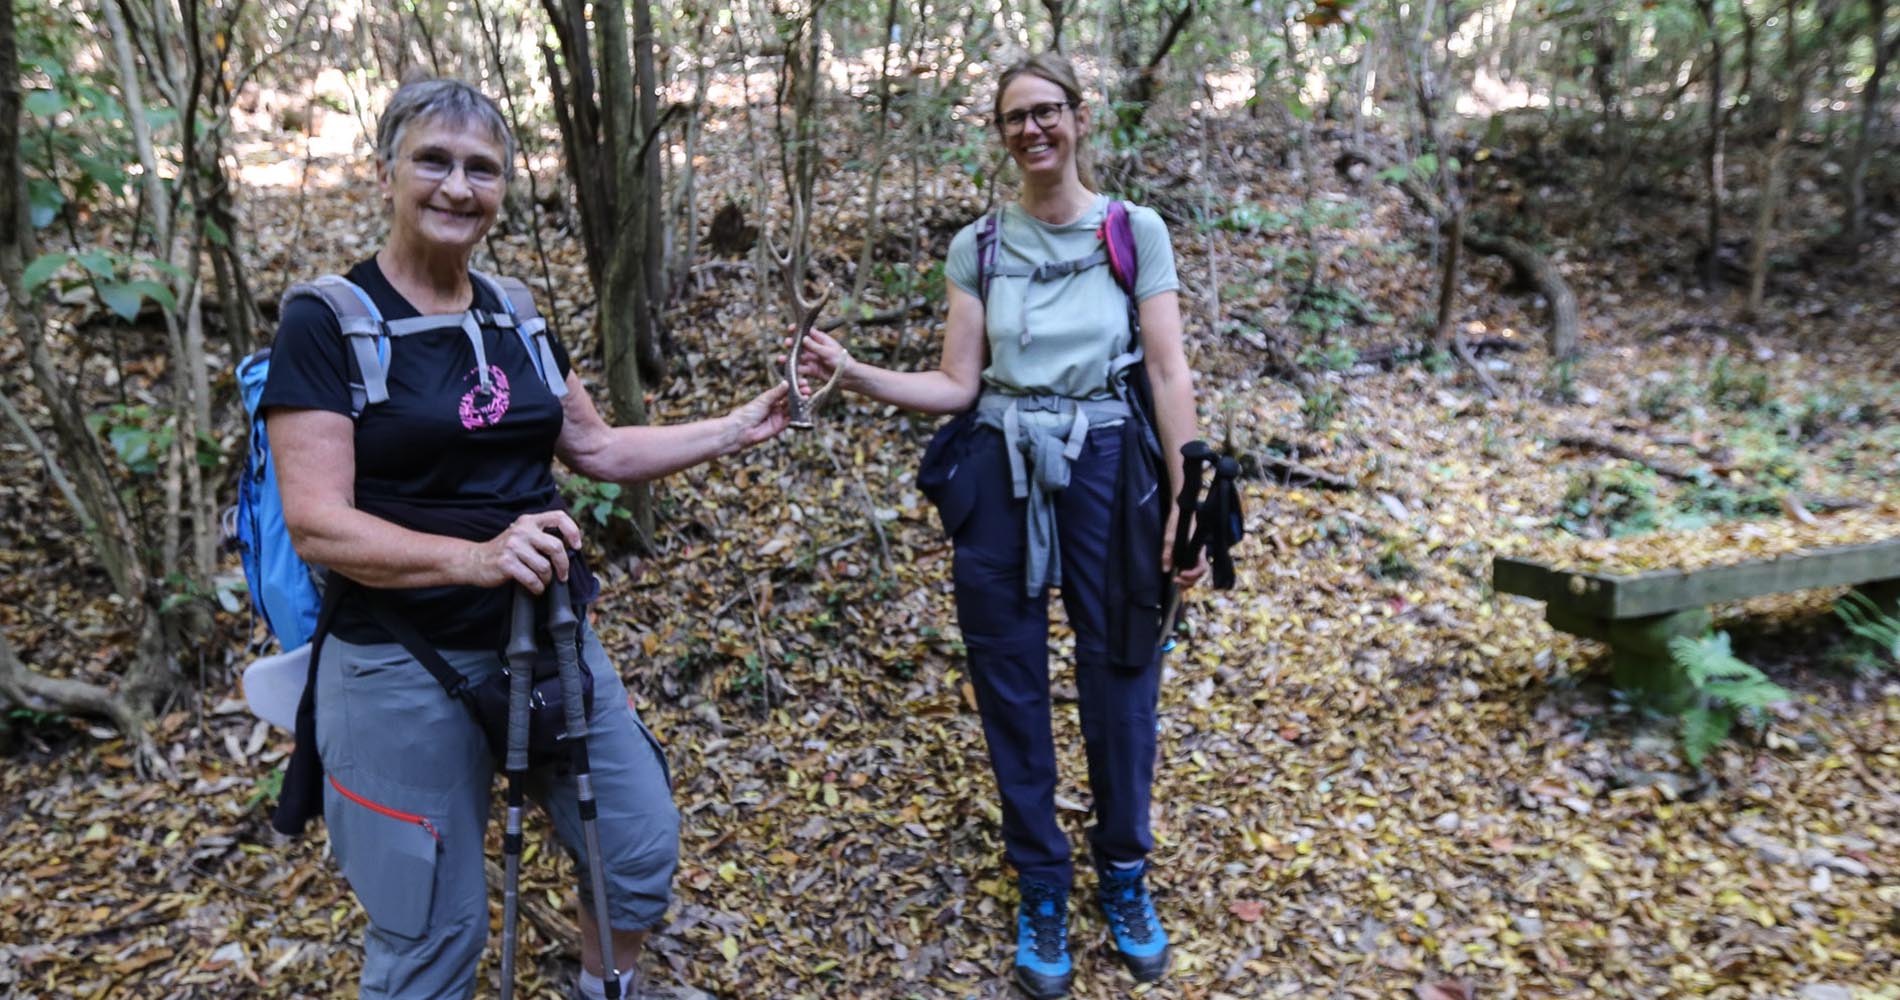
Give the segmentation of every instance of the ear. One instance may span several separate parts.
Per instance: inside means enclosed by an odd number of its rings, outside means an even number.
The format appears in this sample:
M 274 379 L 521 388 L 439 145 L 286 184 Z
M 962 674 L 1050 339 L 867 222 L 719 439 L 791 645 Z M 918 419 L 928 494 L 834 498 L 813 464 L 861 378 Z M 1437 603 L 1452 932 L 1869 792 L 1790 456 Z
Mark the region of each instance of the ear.
M 382 198 L 386 203 L 391 197 L 391 181 L 389 161 L 378 153 L 375 157 L 377 182 Z
M 1079 135 L 1087 135 L 1089 130 L 1092 118 L 1089 104 L 1085 101 L 1079 101 L 1073 109 Z

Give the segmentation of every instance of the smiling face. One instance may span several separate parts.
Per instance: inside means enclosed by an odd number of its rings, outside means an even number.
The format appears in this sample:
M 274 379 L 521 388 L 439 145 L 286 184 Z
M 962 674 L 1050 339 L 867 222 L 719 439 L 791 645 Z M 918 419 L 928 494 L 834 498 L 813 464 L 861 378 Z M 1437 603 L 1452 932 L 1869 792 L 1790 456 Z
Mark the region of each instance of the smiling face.
M 1026 176 L 1060 177 L 1075 170 L 1075 158 L 1078 144 L 1087 133 L 1089 114 L 1087 106 L 1073 99 L 1059 84 L 1032 73 L 1022 73 L 1009 82 L 997 104 L 997 120 L 1007 150 Z M 1046 113 L 1051 106 L 1060 106 L 1052 124 L 1044 125 L 1032 111 L 1039 109 Z M 1009 124 L 1012 119 L 1020 119 L 1020 129 Z
M 494 223 L 506 188 L 506 163 L 503 145 L 478 123 L 429 117 L 412 122 L 403 133 L 394 158 L 378 163 L 379 183 L 392 210 L 390 245 L 415 251 L 470 253 Z

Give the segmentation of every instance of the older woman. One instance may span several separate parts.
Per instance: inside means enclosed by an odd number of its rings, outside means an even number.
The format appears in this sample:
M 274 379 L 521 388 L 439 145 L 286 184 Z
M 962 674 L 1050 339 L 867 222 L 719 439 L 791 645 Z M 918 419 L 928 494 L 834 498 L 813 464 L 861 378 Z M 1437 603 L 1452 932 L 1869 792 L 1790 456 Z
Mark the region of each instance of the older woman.
M 580 605 L 594 589 L 577 552 L 583 536 L 563 506 L 550 467 L 554 456 L 583 476 L 617 482 L 649 480 L 763 442 L 784 427 L 783 388 L 767 391 L 722 417 L 676 426 L 613 427 L 604 422 L 558 344 L 541 353 L 514 332 L 476 323 L 415 333 L 386 342 L 387 400 L 363 407 L 351 399 L 360 372 L 334 312 L 316 298 L 294 298 L 283 315 L 263 398 L 289 529 L 299 554 L 345 581 L 317 662 L 315 739 L 324 772 L 323 807 L 337 860 L 368 915 L 361 996 L 379 998 L 469 997 L 489 925 L 483 849 L 493 771 L 492 752 L 473 717 L 382 623 L 394 621 L 472 683 L 502 669 L 512 592 L 517 585 L 539 595 L 553 578 L 569 581 Z M 492 101 L 461 81 L 431 80 L 403 85 L 384 112 L 377 134 L 377 177 L 391 224 L 385 246 L 346 275 L 387 323 L 437 314 L 502 317 L 509 306 L 469 271 L 472 252 L 495 221 L 511 171 L 513 139 Z M 676 861 L 678 821 L 661 747 L 633 712 L 620 678 L 592 631 L 582 626 L 581 656 L 594 684 L 589 746 L 616 967 L 628 989 L 644 937 L 665 915 Z M 581 842 L 574 774 L 546 766 L 528 782 L 571 853 Z M 604 996 L 598 929 L 591 906 L 581 905 L 582 996 Z M 562 378 L 544 377 L 548 361 Z
M 1059 586 L 1075 637 L 1077 691 L 1096 821 L 1090 836 L 1099 899 L 1117 952 L 1137 980 L 1157 980 L 1168 966 L 1168 941 L 1146 885 L 1160 668 L 1157 646 L 1162 576 L 1168 569 L 1163 510 L 1177 488 L 1159 481 L 1153 464 L 1166 455 L 1166 477 L 1181 482 L 1181 446 L 1196 436 L 1192 374 L 1184 354 L 1172 252 L 1164 224 L 1152 210 L 1117 204 L 1093 190 L 1082 154 L 1092 115 L 1068 61 L 1046 53 L 1024 60 L 1001 73 L 993 105 L 997 137 L 1023 175 L 1018 200 L 956 234 L 946 263 L 948 312 L 940 365 L 932 371 L 897 372 L 853 361 L 835 339 L 814 332 L 801 358 L 802 371 L 873 399 L 929 413 L 971 412 L 939 435 L 919 475 L 953 539 L 956 609 L 1002 805 L 1004 850 L 1020 881 L 1015 978 L 1032 997 L 1062 997 L 1074 976 L 1066 925 L 1073 874 L 1069 840 L 1057 821 L 1048 652 L 1048 587 Z M 1136 332 L 1152 392 L 1152 429 L 1118 383 Z M 1103 243 L 1124 210 L 1139 274 L 1113 273 Z M 1205 573 L 1205 563 L 1173 573 L 1176 584 L 1189 585 Z

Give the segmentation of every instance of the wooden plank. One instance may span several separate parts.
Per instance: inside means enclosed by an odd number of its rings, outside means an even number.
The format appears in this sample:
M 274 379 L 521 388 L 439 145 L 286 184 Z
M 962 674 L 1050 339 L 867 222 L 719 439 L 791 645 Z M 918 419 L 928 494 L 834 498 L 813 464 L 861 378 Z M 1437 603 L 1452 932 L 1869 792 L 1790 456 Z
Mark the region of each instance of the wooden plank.
M 1501 556 L 1493 559 L 1493 588 L 1499 592 L 1525 596 L 1558 606 L 1577 616 L 1600 619 L 1643 617 L 1770 594 L 1900 579 L 1900 537 L 1884 541 L 1805 552 L 1777 558 L 1687 570 L 1662 570 L 1628 576 L 1557 570 L 1533 561 Z
M 1608 618 L 1637 617 L 1779 593 L 1900 578 L 1900 538 L 1885 541 L 1813 551 L 1773 559 L 1753 561 L 1690 571 L 1667 570 L 1619 578 L 1611 591 L 1612 605 Z
M 1493 559 L 1493 587 L 1496 591 L 1524 596 L 1558 606 L 1583 617 L 1606 619 L 1614 616 L 1614 599 L 1618 578 L 1593 574 L 1559 571 L 1532 561 L 1500 556 Z

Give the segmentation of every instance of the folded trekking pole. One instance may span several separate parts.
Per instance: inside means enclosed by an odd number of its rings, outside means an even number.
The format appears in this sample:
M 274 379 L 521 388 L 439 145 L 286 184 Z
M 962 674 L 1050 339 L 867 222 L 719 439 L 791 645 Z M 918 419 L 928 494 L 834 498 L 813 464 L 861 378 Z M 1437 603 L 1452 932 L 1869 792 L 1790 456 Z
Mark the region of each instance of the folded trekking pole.
M 507 745 L 504 767 L 507 779 L 507 813 L 503 848 L 505 863 L 503 933 L 500 1000 L 511 1000 L 514 982 L 519 906 L 519 889 L 525 780 L 529 765 L 529 735 L 531 684 L 536 653 L 533 598 L 526 589 L 517 587 L 513 602 L 510 639 L 506 651 L 509 686 Z
M 578 641 L 579 624 L 569 600 L 566 582 L 551 578 L 548 587 L 548 628 L 556 653 L 565 714 L 563 739 L 571 743 L 577 796 L 596 923 L 599 931 L 604 990 L 608 1000 L 619 1000 L 621 983 L 615 960 L 606 893 L 604 867 L 597 821 L 597 806 L 592 787 L 586 743 L 588 732 Z
M 1183 457 L 1181 489 L 1177 497 L 1177 518 L 1171 552 L 1172 566 L 1177 573 L 1197 562 L 1199 549 L 1195 528 L 1200 504 L 1199 499 L 1206 466 L 1216 460 L 1216 455 L 1204 441 L 1195 440 L 1182 445 L 1181 452 Z M 1171 595 L 1166 612 L 1161 620 L 1162 632 L 1162 649 L 1171 648 L 1182 604 L 1181 587 L 1171 586 Z
M 1215 479 L 1197 518 L 1194 549 L 1207 551 L 1212 573 L 1212 585 L 1216 590 L 1230 590 L 1237 580 L 1230 550 L 1244 537 L 1245 529 L 1237 484 L 1239 465 L 1233 457 L 1221 456 L 1215 466 Z

